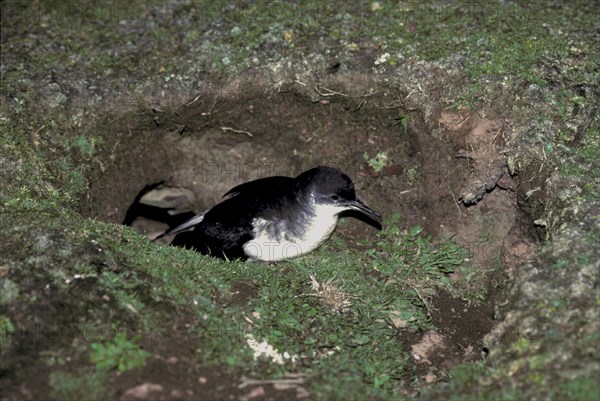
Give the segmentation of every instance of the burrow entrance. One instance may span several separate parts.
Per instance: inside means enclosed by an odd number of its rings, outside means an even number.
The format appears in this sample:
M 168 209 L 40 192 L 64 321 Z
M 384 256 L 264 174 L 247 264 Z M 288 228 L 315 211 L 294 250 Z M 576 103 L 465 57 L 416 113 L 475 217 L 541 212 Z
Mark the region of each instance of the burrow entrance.
M 245 181 L 272 175 L 294 176 L 315 165 L 330 165 L 347 173 L 355 182 L 357 191 L 366 202 L 385 216 L 399 212 L 402 229 L 417 225 L 437 239 L 452 237 L 471 252 L 473 265 L 491 271 L 500 264 L 511 270 L 533 256 L 536 248 L 532 225 L 517 204 L 517 189 L 508 172 L 502 151 L 507 133 L 502 121 L 483 117 L 471 109 L 427 108 L 412 102 L 409 95 L 377 83 L 353 78 L 311 87 L 301 82 L 265 89 L 265 85 L 239 82 L 218 86 L 176 108 L 148 108 L 145 112 L 127 114 L 111 121 L 109 131 L 116 134 L 115 146 L 99 168 L 83 208 L 85 214 L 104 220 L 129 224 L 152 238 L 169 227 L 164 221 L 174 214 L 161 217 L 148 212 L 146 206 L 169 206 L 183 219 L 212 206 L 233 186 Z M 483 337 L 493 326 L 493 299 L 477 307 L 442 295 L 433 301 L 433 322 L 456 348 L 438 354 L 441 363 L 478 359 Z M 359 240 L 375 236 L 375 229 L 348 218 L 336 231 L 350 247 L 356 247 Z M 489 276 L 490 287 L 501 287 L 501 279 Z M 153 195 L 138 202 L 150 188 Z

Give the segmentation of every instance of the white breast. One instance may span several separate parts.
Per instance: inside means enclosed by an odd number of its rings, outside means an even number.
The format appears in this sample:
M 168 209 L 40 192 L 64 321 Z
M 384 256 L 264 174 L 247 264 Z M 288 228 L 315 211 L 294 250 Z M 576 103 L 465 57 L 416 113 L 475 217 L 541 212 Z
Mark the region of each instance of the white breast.
M 338 215 L 343 209 L 330 205 L 315 205 L 313 215 L 307 217 L 303 231 L 300 235 L 294 235 L 290 232 L 285 232 L 285 225 L 281 220 L 269 221 L 262 218 L 253 219 L 255 238 L 243 245 L 244 252 L 250 258 L 264 261 L 273 262 L 288 259 L 306 254 L 317 248 L 331 236 L 338 223 Z

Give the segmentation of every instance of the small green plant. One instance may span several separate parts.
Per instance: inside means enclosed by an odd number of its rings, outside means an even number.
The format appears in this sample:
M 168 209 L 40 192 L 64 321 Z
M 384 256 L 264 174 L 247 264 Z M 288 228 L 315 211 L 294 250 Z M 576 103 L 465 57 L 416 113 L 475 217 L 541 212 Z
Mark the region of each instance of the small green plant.
M 104 344 L 98 343 L 91 344 L 92 351 L 90 356 L 91 360 L 95 365 L 97 369 L 104 370 L 108 370 L 116 368 L 121 372 L 145 365 L 146 359 L 150 353 L 140 348 L 140 346 L 126 339 L 126 333 L 117 333 L 114 339 Z
M 45 350 L 47 351 L 43 351 L 39 354 L 44 357 L 45 357 L 45 361 L 47 366 L 51 367 L 56 366 L 63 366 L 67 363 L 68 359 L 68 358 L 63 355 L 59 352 L 54 351 L 50 350 Z
M 399 125 L 399 124 L 402 126 L 404 135 L 405 133 L 406 135 L 408 131 L 408 127 L 410 120 L 410 116 L 409 114 L 405 114 L 395 118 L 396 122 L 395 121 L 394 126 Z
M 527 352 L 531 347 L 531 343 L 529 340 L 524 338 L 521 338 L 512 344 L 512 349 L 519 353 L 523 352 Z
M 395 225 L 399 220 L 400 216 L 394 213 L 388 221 L 388 228 L 379 234 L 378 249 L 370 252 L 374 257 L 374 264 L 379 270 L 384 271 L 390 269 L 403 274 L 407 279 L 415 274 L 425 274 L 434 276 L 445 284 L 449 284 L 445 273 L 453 273 L 455 269 L 467 261 L 468 252 L 459 246 L 455 242 L 449 241 L 434 245 L 430 237 L 422 235 L 422 230 L 421 226 L 413 226 L 404 233 Z
M 0 315 L 0 333 L 4 334 L 5 333 L 14 333 L 15 330 L 14 325 L 9 317 L 5 315 Z
M 93 156 L 96 150 L 97 143 L 97 139 L 93 137 L 89 138 L 81 135 L 76 137 L 74 141 L 74 147 L 83 155 L 89 157 Z
M 8 344 L 8 337 L 9 335 L 14 333 L 15 329 L 14 325 L 8 316 L 4 315 L 0 315 L 0 344 L 4 345 Z
M 369 158 L 369 155 L 365 152 L 363 156 L 369 166 L 376 172 L 381 172 L 383 169 L 387 164 L 389 159 L 386 153 L 384 152 L 380 152 L 376 154 L 373 158 Z

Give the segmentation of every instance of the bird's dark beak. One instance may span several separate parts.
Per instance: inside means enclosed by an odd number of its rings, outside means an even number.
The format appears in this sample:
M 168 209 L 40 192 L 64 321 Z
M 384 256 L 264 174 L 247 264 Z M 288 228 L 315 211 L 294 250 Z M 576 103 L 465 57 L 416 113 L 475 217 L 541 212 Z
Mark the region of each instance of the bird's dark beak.
M 346 202 L 346 206 L 352 211 L 358 212 L 362 216 L 366 217 L 367 221 L 366 222 L 374 226 L 380 230 L 382 229 L 382 218 L 381 214 L 372 209 L 359 199 Z M 372 224 L 376 222 L 378 224 Z

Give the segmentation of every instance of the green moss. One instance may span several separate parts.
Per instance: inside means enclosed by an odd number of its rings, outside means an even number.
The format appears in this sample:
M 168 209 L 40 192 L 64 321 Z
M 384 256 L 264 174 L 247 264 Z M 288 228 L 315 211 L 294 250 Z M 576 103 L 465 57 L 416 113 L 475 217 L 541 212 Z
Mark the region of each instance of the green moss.
M 476 384 L 485 371 L 484 365 L 479 364 L 462 364 L 454 366 L 448 373 L 448 375 L 452 382 L 455 386 L 464 387 L 470 387 Z
M 553 399 L 565 399 L 587 401 L 593 401 L 600 398 L 600 386 L 598 385 L 597 374 L 593 373 L 575 379 L 562 381 L 556 390 L 551 391 Z
M 113 392 L 105 386 L 106 374 L 102 371 L 96 371 L 86 370 L 76 373 L 70 373 L 60 370 L 52 372 L 49 376 L 49 383 L 52 388 L 52 398 L 67 401 L 78 401 L 84 399 L 92 401 L 99 400 L 103 400 L 113 397 Z

